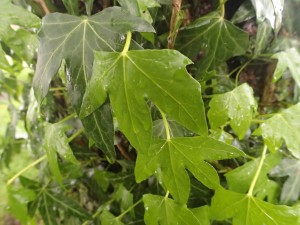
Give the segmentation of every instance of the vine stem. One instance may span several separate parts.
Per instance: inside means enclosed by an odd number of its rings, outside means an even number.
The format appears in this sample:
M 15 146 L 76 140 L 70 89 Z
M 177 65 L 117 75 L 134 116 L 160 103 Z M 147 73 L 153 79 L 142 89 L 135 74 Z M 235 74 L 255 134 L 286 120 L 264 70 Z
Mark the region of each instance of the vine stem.
M 168 40 L 168 47 L 169 49 L 173 49 L 175 44 L 175 39 L 178 32 L 178 29 L 176 27 L 176 22 L 178 19 L 179 14 L 180 12 L 182 1 L 183 0 L 173 0 L 173 5 L 172 14 L 170 22 L 170 32 Z M 172 36 L 174 37 L 171 37 Z
M 14 180 L 20 176 L 22 174 L 28 170 L 33 167 L 47 158 L 47 156 L 45 155 L 41 157 L 30 164 L 24 168 L 16 174 L 10 179 L 8 180 L 7 185 L 8 185 L 12 184 Z
M 84 128 L 83 127 L 80 129 L 71 136 L 68 138 L 68 143 L 70 143 L 72 141 L 84 131 Z
M 170 129 L 169 124 L 164 113 L 158 108 L 162 117 L 166 133 L 167 141 L 170 141 L 171 139 L 170 133 Z
M 50 14 L 50 10 L 49 10 L 47 5 L 46 4 L 44 0 L 33 0 L 37 3 L 40 4 L 40 5 L 43 10 L 45 14 L 45 15 L 49 15 Z
M 132 37 L 132 33 L 131 32 L 127 32 L 127 35 L 125 45 L 121 54 L 121 55 L 125 56 L 127 53 L 129 49 Z
M 122 213 L 118 216 L 115 218 L 119 220 L 120 219 L 129 212 L 143 201 L 142 197 L 140 200 L 139 200 L 130 207 L 127 209 Z
M 235 80 L 235 85 L 237 88 L 238 84 L 239 76 L 240 74 L 247 66 L 252 60 L 251 58 L 250 60 L 249 60 L 238 70 Z
M 64 118 L 58 122 L 57 123 L 57 124 L 61 124 L 75 117 L 76 115 L 76 113 L 73 113 L 69 115 Z
M 219 0 L 219 2 L 221 9 L 221 17 L 224 18 L 225 16 L 225 0 Z
M 267 150 L 267 146 L 265 144 L 262 152 L 261 157 L 257 170 L 253 179 L 250 186 L 249 190 L 247 194 L 249 196 L 253 196 L 253 191 L 257 181 L 263 165 L 266 155 Z

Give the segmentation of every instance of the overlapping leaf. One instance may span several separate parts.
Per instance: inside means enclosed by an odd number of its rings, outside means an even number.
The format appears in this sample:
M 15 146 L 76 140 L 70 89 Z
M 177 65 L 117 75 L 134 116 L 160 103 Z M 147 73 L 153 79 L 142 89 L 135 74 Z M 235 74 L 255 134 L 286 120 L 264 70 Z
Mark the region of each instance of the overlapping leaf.
M 244 54 L 248 47 L 249 43 L 248 34 L 228 21 L 223 18 L 217 13 L 212 13 L 208 15 L 200 18 L 180 31 L 177 37 L 175 48 L 192 59 L 195 60 L 199 53 L 202 57 L 198 65 L 201 74 L 211 71 L 231 57 Z
M 300 195 L 300 161 L 295 159 L 285 158 L 284 158 L 278 166 L 277 166 L 271 171 L 270 176 L 277 177 L 284 177 L 288 176 L 288 177 L 284 183 L 283 186 L 281 193 L 280 199 L 282 203 L 285 203 L 294 202 L 298 200 Z
M 148 154 L 140 153 L 138 155 L 135 172 L 137 182 L 139 182 L 154 174 L 156 174 L 159 181 L 162 184 L 166 191 L 170 191 L 171 194 L 176 201 L 183 203 L 187 202 L 190 190 L 190 180 L 187 171 L 184 169 L 187 169 L 200 181 L 206 186 L 212 189 L 218 188 L 219 184 L 219 178 L 217 173 L 211 165 L 203 160 L 216 160 L 233 158 L 238 157 L 243 155 L 244 153 L 230 145 L 228 145 L 209 137 L 189 137 L 184 138 L 173 138 L 169 140 L 156 140 L 149 150 Z
M 101 222 L 102 225 L 124 225 L 124 223 L 123 223 L 116 217 L 111 213 L 109 211 L 105 210 L 102 214 L 101 212 L 100 218 Z
M 254 190 L 254 195 L 258 198 L 264 200 L 267 196 L 268 202 L 274 202 L 276 198 L 276 194 L 278 190 L 278 186 L 277 183 L 271 180 L 267 176 L 271 169 L 276 166 L 279 162 L 281 158 L 279 154 L 273 154 L 266 156 L 265 160 L 257 180 Z M 226 179 L 230 190 L 240 193 L 246 193 L 249 189 L 253 178 L 257 169 L 260 159 L 260 158 L 250 161 L 239 167 L 225 174 Z
M 296 157 L 300 160 L 300 138 L 299 140 L 300 134 L 300 104 L 297 104 L 281 112 L 267 120 L 262 124 L 260 128 L 262 131 L 262 135 L 265 142 L 268 147 L 271 151 L 274 151 L 281 147 L 283 140 L 284 140 L 286 144 L 289 151 Z
M 43 25 L 40 34 L 40 42 L 36 72 L 33 83 L 35 94 L 40 103 L 48 91 L 49 85 L 52 79 L 57 72 L 63 59 L 67 61 L 67 77 L 69 94 L 71 101 L 78 115 L 86 85 L 91 76 L 94 55 L 93 54 L 94 50 L 114 51 L 120 48 L 121 44 L 122 35 L 130 30 L 145 32 L 154 31 L 151 25 L 139 18 L 123 13 L 119 7 L 110 7 L 90 17 L 77 17 L 69 15 L 56 13 L 46 16 L 43 20 Z M 109 106 L 104 106 L 94 112 L 82 121 L 90 137 L 94 139 L 96 145 L 104 151 L 110 161 L 114 161 L 115 157 L 115 153 L 113 143 L 113 125 L 112 118 L 109 111 Z
M 207 134 L 207 129 L 203 103 L 201 97 L 200 84 L 191 77 L 187 72 L 185 66 L 190 63 L 190 60 L 175 50 L 144 50 L 140 51 L 130 51 L 126 53 L 95 52 L 94 72 L 86 92 L 82 106 L 80 115 L 84 117 L 100 106 L 106 98 L 106 92 L 108 93 L 112 107 L 117 118 L 120 129 L 126 136 L 134 147 L 141 151 L 147 150 L 151 142 L 152 130 L 152 121 L 149 108 L 145 100 L 149 99 L 164 112 L 170 117 L 194 132 L 201 134 Z
M 243 224 L 248 225 L 258 225 L 262 224 L 267 225 L 296 225 L 300 223 L 299 207 L 290 207 L 282 205 L 274 205 L 255 198 L 255 197 L 228 191 L 222 188 L 221 188 L 216 191 L 215 195 L 212 200 L 211 213 L 212 218 L 219 220 L 223 220 L 232 218 L 233 225 L 239 225 Z
M 230 125 L 236 133 L 240 139 L 244 137 L 249 127 L 254 114 L 255 114 L 257 108 L 257 104 L 253 95 L 253 90 L 249 85 L 245 83 L 236 88 L 230 92 L 214 96 L 210 102 L 210 109 L 208 113 L 208 117 L 212 128 L 216 128 L 225 124 L 229 119 Z
M 148 194 L 143 196 L 144 205 L 146 210 L 144 219 L 147 225 L 173 225 L 177 224 L 186 225 L 199 225 L 203 224 L 199 221 L 202 218 L 197 218 L 192 212 L 191 210 L 186 207 L 186 205 L 177 203 L 173 200 L 168 198 Z
M 59 153 L 62 158 L 75 164 L 77 163 L 77 161 L 73 154 L 73 153 L 68 143 L 69 142 L 67 136 L 65 135 L 65 131 L 69 128 L 67 125 L 61 124 L 51 124 L 47 123 L 45 126 L 45 134 L 43 146 L 46 152 L 47 158 L 49 163 L 50 169 L 56 180 L 61 183 L 62 181 L 62 175 L 61 175 L 57 160 L 57 153 Z

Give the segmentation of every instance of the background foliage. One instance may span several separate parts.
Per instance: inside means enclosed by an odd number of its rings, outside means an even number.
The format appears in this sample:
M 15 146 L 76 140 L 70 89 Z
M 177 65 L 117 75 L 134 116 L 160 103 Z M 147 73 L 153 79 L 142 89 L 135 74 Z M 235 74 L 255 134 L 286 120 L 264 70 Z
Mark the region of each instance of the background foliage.
M 300 91 L 299 15 L 300 0 L 255 0 L 201 1 L 187 0 L 180 1 L 164 0 L 2 0 L 0 4 L 0 127 L 1 203 L 0 224 L 43 224 L 47 225 L 66 224 L 119 224 L 211 224 L 300 225 L 300 152 Z

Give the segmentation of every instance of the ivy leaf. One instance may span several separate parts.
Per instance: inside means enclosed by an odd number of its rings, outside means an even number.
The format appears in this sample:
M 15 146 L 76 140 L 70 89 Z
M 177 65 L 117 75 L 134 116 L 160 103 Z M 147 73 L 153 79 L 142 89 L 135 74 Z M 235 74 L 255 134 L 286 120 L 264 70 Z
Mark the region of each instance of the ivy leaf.
M 217 173 L 211 165 L 203 160 L 218 160 L 238 157 L 243 155 L 244 153 L 230 145 L 218 141 L 209 137 L 197 137 L 173 138 L 169 140 L 156 140 L 148 151 L 148 154 L 140 153 L 139 152 L 136 164 L 135 173 L 137 182 L 140 182 L 153 174 L 157 175 L 159 181 L 167 191 L 169 191 L 175 200 L 182 203 L 186 203 L 188 199 L 190 190 L 190 181 L 189 176 L 185 169 L 188 169 L 198 180 L 211 189 L 215 189 L 219 187 L 219 178 Z
M 233 225 L 242 225 L 240 224 L 255 225 L 261 224 L 268 225 L 295 225 L 300 223 L 299 207 L 290 207 L 282 205 L 274 205 L 255 198 L 246 194 L 241 194 L 229 191 L 222 188 L 219 188 L 216 192 L 212 200 L 211 213 L 212 218 L 218 220 L 223 220 L 233 218 Z
M 278 59 L 278 61 L 274 74 L 274 81 L 276 81 L 280 79 L 283 74 L 286 70 L 287 69 L 289 70 L 298 87 L 300 87 L 300 55 L 298 51 L 294 48 L 291 48 L 284 51 L 276 53 L 271 57 Z
M 262 132 L 262 136 L 266 144 L 271 151 L 274 151 L 281 147 L 283 140 L 284 140 L 289 151 L 296 157 L 300 160 L 300 138 L 299 140 L 300 132 L 300 104 L 297 104 L 279 113 L 267 120 L 262 124 L 260 128 Z
M 200 53 L 203 56 L 197 65 L 202 74 L 206 73 L 211 71 L 231 57 L 244 54 L 248 47 L 249 41 L 248 34 L 228 21 L 221 17 L 219 13 L 214 12 L 206 16 L 201 17 L 189 25 L 180 30 L 176 40 L 175 48 L 177 49 L 190 58 L 195 60 Z
M 58 225 L 58 223 L 56 219 L 57 217 L 57 211 L 52 209 L 54 207 L 52 199 L 48 198 L 50 197 L 46 195 L 45 192 L 42 192 L 40 199 L 40 202 L 39 211 L 45 225 Z
M 123 223 L 116 217 L 108 211 L 106 210 L 105 210 L 101 213 L 100 217 L 101 223 L 103 225 L 124 225 L 124 223 Z
M 86 85 L 92 74 L 92 64 L 94 56 L 93 51 L 97 50 L 114 51 L 118 49 L 122 46 L 121 40 L 123 34 L 130 30 L 145 32 L 154 32 L 152 26 L 140 18 L 135 17 L 122 12 L 119 7 L 110 7 L 90 17 L 79 17 L 58 13 L 54 13 L 44 17 L 42 29 L 39 34 L 40 38 L 40 42 L 36 72 L 33 83 L 36 97 L 40 103 L 47 93 L 51 80 L 57 72 L 63 59 L 67 62 L 67 79 L 69 95 L 71 98 L 71 102 L 78 114 L 79 113 Z M 115 152 L 113 142 L 113 123 L 108 106 L 104 106 L 94 112 L 88 117 L 82 120 L 84 126 L 89 136 L 94 140 L 97 147 L 104 151 L 110 162 L 115 161 Z
M 278 188 L 277 183 L 273 181 L 268 178 L 268 174 L 272 168 L 274 168 L 279 162 L 281 158 L 281 154 L 271 154 L 267 155 L 265 159 L 259 175 L 253 192 L 257 198 L 264 200 L 267 196 L 269 202 L 274 202 L 277 196 L 276 195 Z M 225 174 L 226 179 L 229 187 L 229 190 L 240 193 L 246 193 L 249 189 L 253 178 L 257 169 L 260 159 L 261 158 L 257 158 L 257 159 L 250 161 L 239 167 Z
M 76 1 L 72 0 L 62 0 L 62 1 L 68 12 L 70 14 L 78 16 L 79 14 L 79 10 L 78 1 L 74 0 Z
M 300 161 L 296 159 L 284 158 L 279 165 L 274 168 L 273 169 L 270 173 L 270 176 L 275 177 L 284 177 L 288 176 L 288 177 L 284 183 L 283 186 L 281 193 L 280 200 L 282 203 L 286 204 L 290 202 L 294 202 L 298 200 L 300 195 Z
M 264 21 L 262 22 L 258 22 L 257 32 L 255 40 L 255 55 L 258 55 L 267 48 L 268 44 L 270 44 L 270 38 L 272 31 L 272 27 L 271 27 L 269 22 L 268 21 Z
M 57 153 L 59 153 L 62 158 L 75 164 L 79 163 L 78 162 L 73 154 L 73 153 L 68 143 L 69 142 L 67 136 L 65 135 L 65 131 L 70 128 L 67 125 L 63 124 L 58 124 L 60 123 L 54 124 L 46 123 L 45 128 L 45 134 L 43 146 L 46 152 L 47 158 L 49 163 L 50 169 L 55 178 L 57 182 L 61 183 L 62 181 L 62 177 L 57 160 Z
M 246 82 L 238 87 L 231 91 L 226 93 L 217 95 L 213 97 L 209 104 L 210 108 L 208 116 L 212 129 L 219 127 L 225 124 L 229 119 L 230 125 L 241 140 L 245 135 L 250 126 L 253 115 L 256 113 L 257 108 L 257 104 L 255 99 L 253 95 L 253 90 Z
M 284 5 L 284 0 L 251 0 L 256 12 L 256 16 L 258 21 L 263 22 L 266 18 L 270 23 L 271 25 L 274 30 L 278 31 L 281 25 L 282 19 L 282 13 Z
M 146 212 L 144 218 L 146 225 L 173 225 L 178 224 L 185 225 L 201 225 L 201 224 L 197 217 L 193 214 L 191 210 L 186 207 L 186 205 L 181 204 L 177 203 L 173 200 L 166 197 L 156 196 L 158 195 L 145 194 L 143 198 L 144 203 Z
M 185 66 L 190 63 L 190 60 L 175 50 L 141 50 L 137 51 L 130 51 L 126 53 L 95 52 L 94 72 L 84 97 L 80 115 L 82 117 L 86 116 L 101 105 L 106 97 L 107 92 L 121 131 L 126 135 L 132 145 L 137 149 L 142 151 L 148 149 L 151 141 L 152 133 L 152 121 L 150 111 L 145 99 L 149 99 L 170 117 L 194 132 L 201 134 L 207 134 L 207 129 L 203 103 L 201 97 L 200 84 L 191 77 L 187 72 Z M 96 99 L 91 101 L 92 97 Z

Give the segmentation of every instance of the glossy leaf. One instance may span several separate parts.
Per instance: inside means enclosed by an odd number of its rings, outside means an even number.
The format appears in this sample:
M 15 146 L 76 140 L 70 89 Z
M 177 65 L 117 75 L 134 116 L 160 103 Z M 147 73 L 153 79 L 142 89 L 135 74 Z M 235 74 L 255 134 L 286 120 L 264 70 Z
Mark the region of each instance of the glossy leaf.
M 180 51 L 194 61 L 199 54 L 203 55 L 198 64 L 199 70 L 201 74 L 204 74 L 211 71 L 231 57 L 244 54 L 248 48 L 249 42 L 248 34 L 228 21 L 223 18 L 217 13 L 211 13 L 211 14 L 201 17 L 181 30 L 180 30 L 176 40 L 175 48 Z
M 248 84 L 244 83 L 233 90 L 229 92 L 223 94 L 215 95 L 212 99 L 209 104 L 210 108 L 208 114 L 209 121 L 212 128 L 216 128 L 224 125 L 229 121 L 230 125 L 241 140 L 244 137 L 251 123 L 253 116 L 256 112 L 257 108 L 257 104 L 255 99 L 253 95 L 253 90 Z
M 284 5 L 284 0 L 251 0 L 252 3 L 256 11 L 256 14 L 257 20 L 262 22 L 266 19 L 269 21 L 273 29 L 277 31 L 279 30 L 281 25 L 282 19 L 282 13 Z
M 269 22 L 268 21 L 264 21 L 262 22 L 258 22 L 257 32 L 255 42 L 255 50 L 254 54 L 257 55 L 264 51 L 268 46 L 269 43 L 270 45 L 270 39 L 272 32 L 272 27 L 271 27 Z
M 101 222 L 102 225 L 124 225 L 124 223 L 123 223 L 116 217 L 108 211 L 106 210 L 104 210 L 102 214 L 101 212 L 100 218 Z
M 299 137 L 300 133 L 300 104 L 297 104 L 279 113 L 267 120 L 262 124 L 260 128 L 262 132 L 262 136 L 266 144 L 271 151 L 274 151 L 281 147 L 283 140 L 284 140 L 287 147 L 290 152 L 296 157 L 300 160 L 300 141 Z
M 279 165 L 274 168 L 273 169 L 270 173 L 270 176 L 275 177 L 288 177 L 285 181 L 282 188 L 280 199 L 281 202 L 285 204 L 290 202 L 294 202 L 298 200 L 300 195 L 300 161 L 296 159 L 286 158 L 284 158 Z
M 206 186 L 212 189 L 215 189 L 219 187 L 219 178 L 217 173 L 213 167 L 208 163 L 204 161 L 227 159 L 242 156 L 244 153 L 230 145 L 218 141 L 209 137 L 189 137 L 184 138 L 173 138 L 170 140 L 156 140 L 149 150 L 147 154 L 139 153 L 138 156 L 135 171 L 136 179 L 138 183 L 155 173 L 159 181 L 162 184 L 166 191 L 169 191 L 175 200 L 182 203 L 186 203 L 190 192 L 190 180 L 187 171 L 184 169 L 187 169 L 201 182 Z
M 269 202 L 275 201 L 276 197 L 277 190 L 278 192 L 278 187 L 277 183 L 273 181 L 268 178 L 268 174 L 271 170 L 274 167 L 278 164 L 281 158 L 279 154 L 273 154 L 266 156 L 266 159 L 265 159 L 253 192 L 256 197 L 263 200 L 267 197 Z M 226 179 L 228 184 L 229 190 L 240 193 L 246 193 L 249 189 L 252 181 L 257 169 L 260 159 L 261 158 L 257 158 L 257 159 L 250 161 L 239 167 L 225 174 Z
M 185 225 L 201 225 L 199 219 L 193 214 L 191 210 L 186 207 L 186 205 L 177 203 L 173 200 L 169 198 L 155 195 L 147 194 L 143 196 L 144 203 L 146 212 L 144 218 L 146 225 L 174 225 L 178 224 Z
M 274 74 L 274 81 L 276 81 L 280 79 L 285 71 L 288 69 L 290 72 L 298 87 L 300 87 L 300 55 L 298 51 L 294 48 L 291 48 L 273 55 L 272 58 L 278 59 L 278 61 Z
M 59 224 L 56 218 L 57 218 L 57 210 L 53 210 L 53 206 L 54 207 L 52 199 L 50 199 L 48 195 L 44 194 L 46 193 L 44 191 L 41 195 L 40 199 L 40 204 L 39 211 L 45 225 L 59 225 Z
M 223 220 L 232 218 L 233 225 L 242 225 L 240 224 L 255 225 L 261 224 L 268 225 L 296 225 L 300 223 L 299 207 L 290 207 L 282 205 L 274 205 L 255 198 L 255 197 L 228 191 L 222 188 L 221 188 L 216 191 L 215 195 L 212 200 L 211 213 L 212 218 L 218 220 Z
M 95 52 L 94 72 L 85 95 L 80 115 L 84 117 L 98 108 L 106 97 L 105 91 L 107 92 L 121 131 L 124 133 L 134 147 L 139 150 L 147 150 L 150 144 L 152 133 L 152 121 L 149 108 L 145 100 L 146 98 L 150 100 L 170 117 L 191 130 L 199 134 L 206 134 L 207 130 L 203 103 L 201 97 L 200 84 L 191 77 L 187 72 L 185 66 L 190 63 L 190 60 L 176 51 L 172 50 L 142 50 L 138 51 L 130 51 L 126 53 Z M 97 100 L 91 102 L 92 97 Z M 184 88 L 189 86 L 189 89 Z

